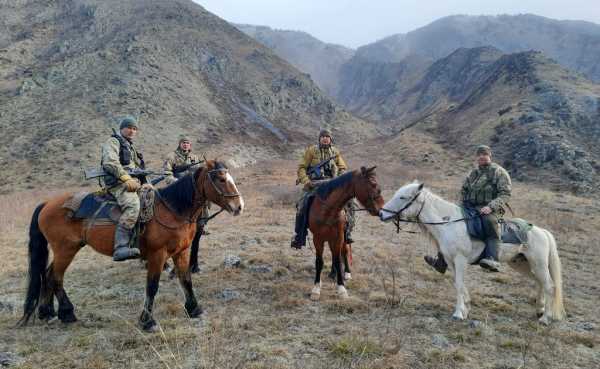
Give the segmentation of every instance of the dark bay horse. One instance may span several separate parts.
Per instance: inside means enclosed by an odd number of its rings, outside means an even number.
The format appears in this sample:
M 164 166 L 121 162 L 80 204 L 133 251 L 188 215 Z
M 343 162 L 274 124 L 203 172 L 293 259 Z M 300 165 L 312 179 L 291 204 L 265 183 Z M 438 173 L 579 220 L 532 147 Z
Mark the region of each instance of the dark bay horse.
M 165 262 L 169 257 L 173 259 L 179 280 L 185 294 L 185 310 L 191 318 L 200 317 L 202 310 L 194 295 L 189 267 L 189 246 L 196 231 L 196 221 L 204 205 L 209 201 L 216 204 L 235 216 L 242 214 L 244 202 L 226 166 L 215 160 L 211 160 L 193 173 L 164 188 L 157 191 L 153 217 L 146 225 L 140 237 L 140 252 L 147 261 L 147 281 L 145 305 L 138 322 L 145 331 L 156 331 L 157 324 L 152 315 L 154 298 L 158 290 L 160 276 Z M 54 308 L 54 295 L 58 301 L 58 318 L 65 323 L 76 321 L 74 308 L 63 287 L 64 273 L 80 249 L 87 244 L 100 253 L 110 257 L 113 252 L 114 225 L 88 227 L 83 220 L 70 218 L 62 204 L 73 194 L 66 194 L 52 198 L 38 206 L 33 213 L 30 229 L 29 254 L 29 279 L 23 315 L 18 325 L 25 325 L 38 307 L 38 318 L 48 320 L 56 316 Z M 48 267 L 49 243 L 53 253 L 53 260 Z
M 381 195 L 381 190 L 376 179 L 375 167 L 367 169 L 363 168 L 342 175 L 319 186 L 309 211 L 309 228 L 312 234 L 316 251 L 316 258 L 315 262 L 316 270 L 315 283 L 311 293 L 311 299 L 316 300 L 320 299 L 321 275 L 323 264 L 323 257 L 324 243 L 328 242 L 332 255 L 332 263 L 337 285 L 337 294 L 342 298 L 347 298 L 348 294 L 344 285 L 344 279 L 342 271 L 342 255 L 347 262 L 347 257 L 341 254 L 349 251 L 349 245 L 345 244 L 344 237 L 345 215 L 343 209 L 346 203 L 355 197 L 363 207 L 373 216 L 378 216 L 380 210 L 385 202 Z

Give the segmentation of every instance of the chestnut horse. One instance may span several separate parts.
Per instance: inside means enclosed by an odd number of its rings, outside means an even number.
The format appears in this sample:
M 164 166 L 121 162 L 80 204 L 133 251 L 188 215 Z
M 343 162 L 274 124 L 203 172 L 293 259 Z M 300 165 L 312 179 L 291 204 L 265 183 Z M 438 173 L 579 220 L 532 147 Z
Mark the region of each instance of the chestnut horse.
M 316 271 L 314 286 L 311 292 L 311 299 L 318 300 L 320 296 L 321 280 L 321 274 L 323 266 L 323 257 L 324 243 L 328 242 L 332 255 L 332 266 L 337 284 L 337 294 L 342 298 L 348 297 L 344 284 L 344 277 L 342 271 L 341 257 L 344 256 L 346 270 L 348 271 L 347 254 L 350 250 L 349 245 L 345 244 L 344 238 L 345 214 L 343 210 L 346 203 L 353 198 L 357 198 L 360 204 L 373 216 L 378 216 L 380 210 L 383 206 L 384 201 L 381 195 L 381 190 L 376 180 L 375 167 L 367 169 L 363 166 L 361 169 L 346 173 L 319 186 L 315 192 L 315 197 L 309 209 L 309 228 L 312 234 L 316 251 L 316 257 L 315 261 Z
M 157 191 L 153 218 L 148 222 L 139 238 L 141 256 L 147 260 L 147 279 L 145 304 L 139 320 L 143 330 L 151 332 L 157 330 L 157 324 L 152 315 L 154 298 L 158 290 L 160 276 L 167 257 L 173 259 L 179 280 L 185 294 L 185 310 L 192 319 L 201 316 L 202 310 L 194 295 L 189 267 L 189 246 L 196 231 L 196 221 L 204 205 L 209 201 L 216 204 L 235 216 L 242 214 L 244 202 L 226 166 L 215 160 L 210 160 L 202 167 L 171 185 Z M 55 317 L 54 296 L 58 299 L 58 318 L 65 323 L 76 321 L 74 308 L 63 287 L 64 273 L 81 247 L 88 245 L 101 254 L 112 256 L 115 225 L 88 227 L 85 221 L 68 217 L 68 210 L 62 206 L 73 194 L 65 194 L 51 199 L 37 207 L 33 214 L 30 228 L 29 255 L 29 279 L 23 315 L 18 324 L 25 326 L 39 304 L 38 315 L 41 320 L 48 320 Z M 52 263 L 48 267 L 49 243 L 53 253 Z

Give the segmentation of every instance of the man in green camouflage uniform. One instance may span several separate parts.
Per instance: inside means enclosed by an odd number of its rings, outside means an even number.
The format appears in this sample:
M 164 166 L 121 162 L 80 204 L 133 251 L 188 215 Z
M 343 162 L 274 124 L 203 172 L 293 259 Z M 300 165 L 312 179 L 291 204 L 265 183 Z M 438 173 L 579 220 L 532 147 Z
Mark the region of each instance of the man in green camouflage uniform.
M 133 178 L 128 174 L 127 170 L 144 168 L 143 156 L 135 148 L 132 142 L 138 131 L 138 124 L 136 119 L 132 117 L 124 117 L 120 123 L 120 132 L 112 135 L 102 146 L 102 153 L 101 166 L 109 175 L 103 177 L 103 186 L 109 193 L 113 195 L 121 209 L 122 213 L 116 227 L 114 243 L 113 261 L 121 261 L 139 257 L 140 253 L 139 249 L 129 247 L 134 227 L 137 222 L 140 210 L 140 201 L 136 191 L 142 186 L 138 178 Z
M 304 194 L 297 204 L 297 209 L 295 229 L 295 233 L 291 243 L 291 247 L 300 249 L 305 245 L 307 233 L 306 225 L 303 224 L 304 212 L 309 210 L 304 208 L 305 204 L 305 198 L 315 190 L 318 186 L 318 181 L 322 180 L 331 179 L 343 174 L 346 171 L 347 167 L 338 149 L 332 145 L 333 140 L 331 132 L 326 129 L 322 129 L 319 134 L 319 143 L 308 147 L 300 161 L 297 173 L 298 183 L 303 185 Z M 345 229 L 346 242 L 352 243 L 351 233 L 355 224 L 354 205 L 352 199 L 345 207 L 347 218 L 347 223 Z M 309 167 L 313 167 L 324 160 L 335 157 L 322 168 L 322 178 L 310 178 L 307 173 Z
M 480 262 L 480 266 L 491 271 L 498 272 L 500 268 L 498 260 L 498 246 L 501 241 L 499 222 L 505 212 L 504 208 L 511 196 L 511 180 L 507 171 L 499 165 L 491 161 L 492 153 L 490 147 L 481 144 L 476 150 L 478 167 L 472 170 L 464 182 L 461 189 L 461 197 L 464 207 L 476 209 L 480 214 L 483 228 L 484 240 L 486 245 Z M 437 259 L 427 255 L 424 260 L 439 272 L 444 273 L 447 266 L 442 254 L 438 253 Z
M 192 153 L 191 139 L 186 136 L 182 136 L 179 140 L 177 149 L 169 154 L 163 164 L 163 170 L 165 174 L 165 181 L 167 185 L 176 182 L 179 178 L 194 172 L 202 162 L 198 156 Z M 190 270 L 193 274 L 199 272 L 198 259 L 199 243 L 202 235 L 205 234 L 206 219 L 209 215 L 209 207 L 207 204 L 203 209 L 197 223 L 197 230 L 191 245 L 190 264 Z M 187 170 L 181 170 L 187 167 Z

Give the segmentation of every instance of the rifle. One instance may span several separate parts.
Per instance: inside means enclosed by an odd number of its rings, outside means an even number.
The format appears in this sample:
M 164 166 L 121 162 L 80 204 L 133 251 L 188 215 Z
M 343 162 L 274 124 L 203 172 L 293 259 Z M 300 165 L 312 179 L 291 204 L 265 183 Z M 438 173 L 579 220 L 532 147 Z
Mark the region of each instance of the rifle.
M 195 166 L 199 165 L 205 161 L 201 159 L 201 161 L 188 164 L 178 167 L 172 171 L 174 176 L 177 177 L 176 174 L 184 173 L 186 171 Z M 167 175 L 163 174 L 149 182 L 153 185 L 156 185 L 167 177 Z
M 91 169 L 84 169 L 84 179 L 87 180 L 110 175 L 112 175 L 101 168 L 93 168 Z M 136 168 L 134 169 L 126 169 L 126 172 L 132 177 L 141 179 L 146 176 L 151 175 L 159 175 L 163 172 L 158 172 L 142 169 Z
M 332 160 L 336 159 L 339 155 L 335 155 L 322 161 L 313 166 L 309 166 L 307 170 L 306 171 L 307 174 L 311 180 L 319 180 L 323 179 L 323 173 L 321 169 L 321 168 L 327 164 Z M 296 184 L 297 184 L 301 183 L 297 179 Z

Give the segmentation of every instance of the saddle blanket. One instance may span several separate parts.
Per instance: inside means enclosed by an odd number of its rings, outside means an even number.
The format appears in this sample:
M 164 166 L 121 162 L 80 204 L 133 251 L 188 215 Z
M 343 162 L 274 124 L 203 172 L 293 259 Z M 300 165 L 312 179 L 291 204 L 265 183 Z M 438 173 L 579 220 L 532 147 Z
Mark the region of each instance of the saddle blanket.
M 70 210 L 69 214 L 70 218 L 91 220 L 97 223 L 96 221 L 105 222 L 112 224 L 116 224 L 121 216 L 121 211 L 114 197 L 107 192 L 101 191 L 92 193 L 83 191 L 75 194 L 65 201 L 62 207 Z M 144 184 L 138 193 L 140 200 L 140 215 L 139 222 L 146 223 L 153 217 L 154 207 L 154 188 L 150 185 Z

